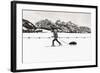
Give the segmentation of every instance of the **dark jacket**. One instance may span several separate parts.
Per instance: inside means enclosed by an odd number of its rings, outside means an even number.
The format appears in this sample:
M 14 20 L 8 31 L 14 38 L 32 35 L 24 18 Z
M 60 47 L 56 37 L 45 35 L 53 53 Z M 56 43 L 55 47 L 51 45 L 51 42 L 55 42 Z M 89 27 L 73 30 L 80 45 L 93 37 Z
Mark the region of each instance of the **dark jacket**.
M 57 31 L 53 30 L 53 35 L 56 40 L 58 37 L 57 30 L 55 30 Z

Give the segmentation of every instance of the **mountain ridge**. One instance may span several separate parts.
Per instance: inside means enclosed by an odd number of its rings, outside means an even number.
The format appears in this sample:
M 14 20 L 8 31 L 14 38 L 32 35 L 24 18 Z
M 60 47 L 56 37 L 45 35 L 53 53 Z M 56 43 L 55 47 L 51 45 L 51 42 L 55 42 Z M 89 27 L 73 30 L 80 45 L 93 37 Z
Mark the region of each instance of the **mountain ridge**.
M 26 26 L 26 30 L 23 29 L 24 34 L 26 32 L 24 31 L 32 33 L 30 32 L 43 32 L 43 30 L 44 30 L 52 31 L 52 27 L 54 29 L 57 29 L 58 32 L 71 33 L 91 33 L 91 29 L 89 27 L 83 26 L 79 26 L 71 21 L 65 22 L 63 20 L 63 22 L 59 20 L 55 20 L 57 21 L 54 23 L 51 21 L 47 19 L 41 20 L 37 22 L 34 24 L 27 20 L 24 19 L 23 22 L 23 24 L 24 22 L 23 27 L 25 27 L 25 25 L 29 26 L 32 28 L 27 28 Z M 25 21 L 27 21 L 27 24 L 25 24 Z M 31 23 L 31 25 L 29 24 Z

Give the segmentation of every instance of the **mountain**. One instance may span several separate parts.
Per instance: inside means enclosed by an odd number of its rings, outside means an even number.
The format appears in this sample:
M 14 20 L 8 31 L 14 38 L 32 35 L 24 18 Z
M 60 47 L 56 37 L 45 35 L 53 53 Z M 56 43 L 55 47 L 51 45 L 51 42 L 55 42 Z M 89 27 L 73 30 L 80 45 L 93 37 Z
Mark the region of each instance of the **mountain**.
M 66 22 L 62 22 L 59 20 L 58 19 L 55 23 L 47 19 L 41 20 L 35 23 L 35 25 L 30 22 L 27 20 L 23 19 L 23 27 L 27 29 L 26 30 L 24 29 L 23 28 L 23 32 L 27 31 L 28 32 L 43 32 L 45 30 L 52 31 L 53 29 L 57 29 L 58 32 L 73 33 L 91 33 L 91 29 L 89 27 L 83 26 L 79 26 L 71 21 Z
M 59 22 L 58 24 L 56 20 L 56 24 L 61 27 L 62 32 L 73 33 L 91 33 L 91 29 L 89 27 L 83 26 L 78 26 L 77 24 L 73 23 L 70 21 L 69 21 L 65 23 L 66 22 Z
M 51 25 L 53 25 L 53 24 L 50 20 L 46 19 L 45 20 L 41 20 L 36 23 L 35 25 L 38 29 L 42 29 L 51 30 Z
M 34 24 L 29 21 L 25 19 L 23 19 L 22 22 L 23 28 L 23 32 L 33 32 L 37 29 Z
M 61 22 L 57 20 L 56 23 L 56 25 L 60 27 L 62 31 L 63 32 L 74 33 L 78 33 L 79 29 L 78 26 L 70 21 L 66 23 L 67 22 Z
M 92 30 L 88 27 L 84 26 L 79 26 L 75 24 L 70 21 L 66 22 L 62 22 L 59 20 L 58 20 L 54 23 L 47 19 L 39 21 L 35 24 L 37 28 L 44 29 L 51 31 L 53 30 L 51 29 L 53 28 L 57 29 L 59 33 L 60 32 L 73 33 L 90 33 L 91 31 Z M 52 26 L 52 28 L 50 27 Z
M 84 26 L 80 26 L 79 29 L 79 33 L 91 33 L 91 29 L 88 27 Z

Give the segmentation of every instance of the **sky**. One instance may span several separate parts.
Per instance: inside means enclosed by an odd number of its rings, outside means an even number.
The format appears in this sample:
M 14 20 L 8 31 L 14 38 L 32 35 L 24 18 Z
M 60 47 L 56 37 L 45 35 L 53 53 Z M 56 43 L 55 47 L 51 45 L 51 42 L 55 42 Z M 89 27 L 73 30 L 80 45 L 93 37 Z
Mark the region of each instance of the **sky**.
M 74 23 L 78 25 L 79 26 L 84 26 L 91 27 L 91 14 L 89 13 L 75 12 L 69 12 L 65 11 L 67 12 L 55 11 L 41 11 L 37 10 L 39 11 L 33 10 L 23 10 L 23 18 L 30 21 L 34 24 L 39 21 L 41 20 L 48 19 L 55 23 L 56 20 L 60 20 L 65 22 L 72 21 L 72 23 Z

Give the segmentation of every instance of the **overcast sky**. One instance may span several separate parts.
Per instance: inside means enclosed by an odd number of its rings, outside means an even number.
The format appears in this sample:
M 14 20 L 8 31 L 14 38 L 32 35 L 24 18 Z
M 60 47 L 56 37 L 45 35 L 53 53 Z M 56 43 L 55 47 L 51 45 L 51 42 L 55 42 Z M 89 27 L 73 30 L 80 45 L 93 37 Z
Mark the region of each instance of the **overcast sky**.
M 79 13 L 75 12 L 60 12 L 46 11 L 41 11 L 27 10 L 23 10 L 23 18 L 28 20 L 32 22 L 33 24 L 39 21 L 39 20 L 48 19 L 52 21 L 53 22 L 57 21 L 55 20 L 60 20 L 66 22 L 71 21 L 79 26 L 86 26 L 91 27 L 91 14 L 89 13 L 81 13 L 77 12 Z

